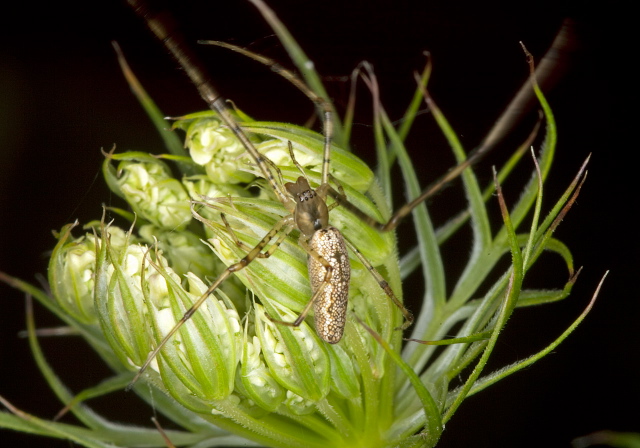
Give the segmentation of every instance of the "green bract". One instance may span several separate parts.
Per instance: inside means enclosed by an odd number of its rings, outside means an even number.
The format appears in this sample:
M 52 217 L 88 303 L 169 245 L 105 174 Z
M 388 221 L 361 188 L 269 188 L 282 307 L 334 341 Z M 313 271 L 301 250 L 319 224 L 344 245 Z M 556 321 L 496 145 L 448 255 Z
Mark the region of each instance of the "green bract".
M 542 185 L 548 174 L 556 146 L 555 123 L 550 108 L 532 78 L 533 88 L 546 118 L 546 134 L 537 160 L 516 204 L 509 208 L 498 188 L 532 143 L 528 140 L 496 174 L 496 183 L 481 189 L 471 167 L 461 175 L 467 207 L 446 224 L 436 229 L 423 203 L 411 212 L 418 246 L 399 260 L 395 233 L 377 231 L 342 204 L 329 197 L 330 221 L 364 257 L 350 250 L 351 276 L 347 321 L 342 341 L 330 346 L 316 334 L 311 315 L 296 328 L 276 321 L 294 322 L 312 296 L 307 269 L 308 255 L 299 241 L 300 232 L 294 228 L 276 248 L 274 244 L 286 226 L 260 250 L 270 257 L 256 258 L 242 270 L 238 264 L 288 213 L 242 144 L 213 111 L 181 117 L 173 128 L 185 130 L 189 158 L 170 144 L 172 155 L 156 156 L 141 152 L 108 153 L 102 169 L 108 184 L 132 212 L 112 207 L 105 212 L 125 218 L 127 231 L 104 219 L 78 238 L 71 237 L 72 225 L 64 226 L 51 257 L 49 272 L 51 295 L 3 274 L 2 278 L 34 296 L 86 339 L 116 373 L 115 377 L 73 397 L 44 361 L 30 320 L 30 338 L 37 362 L 63 403 L 90 429 L 0 413 L 0 425 L 68 439 L 87 447 L 167 445 L 157 431 L 106 422 L 80 402 L 127 386 L 152 352 L 200 297 L 208 296 L 194 314 L 173 334 L 135 386 L 135 391 L 152 406 L 183 429 L 166 433 L 175 446 L 235 446 L 248 444 L 282 447 L 402 447 L 435 446 L 445 425 L 466 398 L 548 354 L 577 326 L 584 314 L 554 342 L 534 356 L 481 377 L 500 332 L 514 309 L 566 298 L 577 276 L 569 250 L 551 235 L 577 196 L 584 167 L 541 223 Z M 420 182 L 402 141 L 417 114 L 420 101 L 414 101 L 397 129 L 377 103 L 374 129 L 379 157 L 378 180 L 367 165 L 345 149 L 351 125 L 336 121 L 336 137 L 331 146 L 330 185 L 361 211 L 383 224 L 389 219 L 390 169 L 397 161 L 408 197 L 420 195 Z M 314 189 L 321 183 L 324 135 L 295 125 L 256 121 L 237 110 L 231 113 L 264 158 L 278 186 L 302 176 L 289 152 L 289 145 Z M 402 302 L 401 279 L 419 267 L 423 273 L 421 311 L 411 329 L 413 339 L 436 341 L 455 332 L 457 338 L 441 350 L 412 341 L 403 347 L 401 326 L 405 319 L 382 287 L 387 284 Z M 525 274 L 544 251 L 560 255 L 567 266 L 569 280 L 561 289 L 527 290 L 522 287 Z M 465 269 L 448 292 L 441 244 L 468 223 L 474 236 Z M 426 91 L 417 90 L 416 99 L 426 99 L 459 164 L 467 158 L 462 144 Z M 289 35 L 280 37 L 318 96 L 324 94 L 301 51 Z M 498 201 L 503 225 L 495 232 L 489 225 L 489 214 Z M 213 292 L 208 289 L 230 266 L 237 270 Z M 366 63 L 362 68 L 369 80 L 375 76 Z M 510 266 L 504 270 L 498 262 L 510 256 Z M 421 89 L 427 85 L 428 69 L 421 80 Z M 370 274 L 374 267 L 381 280 Z

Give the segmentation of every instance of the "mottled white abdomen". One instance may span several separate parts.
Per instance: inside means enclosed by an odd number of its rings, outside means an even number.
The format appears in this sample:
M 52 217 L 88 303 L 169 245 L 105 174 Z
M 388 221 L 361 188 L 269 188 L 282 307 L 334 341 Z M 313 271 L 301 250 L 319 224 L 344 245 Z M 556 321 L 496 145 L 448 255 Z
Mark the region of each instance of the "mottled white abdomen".
M 342 337 L 346 319 L 347 304 L 349 289 L 350 273 L 350 264 L 345 241 L 339 230 L 334 227 L 329 226 L 314 233 L 308 245 L 314 251 L 332 267 L 332 275 L 330 281 L 323 286 L 324 281 L 327 270 L 321 261 L 310 255 L 308 262 L 309 278 L 314 295 L 318 289 L 323 288 L 322 292 L 314 302 L 315 322 L 316 330 L 322 339 L 331 344 L 339 342 Z

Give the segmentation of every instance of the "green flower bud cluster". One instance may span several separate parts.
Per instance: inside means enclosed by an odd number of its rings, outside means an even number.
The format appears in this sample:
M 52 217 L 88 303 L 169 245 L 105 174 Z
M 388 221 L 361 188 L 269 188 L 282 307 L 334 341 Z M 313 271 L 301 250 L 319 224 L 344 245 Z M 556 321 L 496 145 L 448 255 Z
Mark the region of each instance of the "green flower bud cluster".
M 28 334 L 36 362 L 54 391 L 86 427 L 42 420 L 14 409 L 0 395 L 0 401 L 16 415 L 0 411 L 0 427 L 62 438 L 84 446 L 238 446 L 250 443 L 290 448 L 364 447 L 435 447 L 445 425 L 466 398 L 545 356 L 572 332 L 586 312 L 548 347 L 529 357 L 481 377 L 499 335 L 515 308 L 553 302 L 567 297 L 577 277 L 569 248 L 552 236 L 560 220 L 577 199 L 586 163 L 546 218 L 541 220 L 542 188 L 553 159 L 557 135 L 552 112 L 532 76 L 533 90 L 544 112 L 546 132 L 533 176 L 515 204 L 507 205 L 498 184 L 509 175 L 532 142 L 533 134 L 495 175 L 495 182 L 482 190 L 471 166 L 482 150 L 469 158 L 455 132 L 425 89 L 431 69 L 427 65 L 412 103 L 398 126 L 391 122 L 375 94 L 373 138 L 378 156 L 379 186 L 366 164 L 334 143 L 347 144 L 353 129 L 352 104 L 344 118 L 324 122 L 330 138 L 330 165 L 324 158 L 325 136 L 305 128 L 281 123 L 255 121 L 238 109 L 229 112 L 265 162 L 260 166 L 215 112 L 207 111 L 178 118 L 172 128 L 184 131 L 186 151 L 172 133 L 163 136 L 170 154 L 158 156 L 143 152 L 107 153 L 102 169 L 108 186 L 127 206 L 106 208 L 102 220 L 85 225 L 82 236 L 71 236 L 76 223 L 62 227 L 49 264 L 50 293 L 0 272 L 0 279 L 36 298 L 83 337 L 118 375 L 72 397 L 49 367 L 38 346 L 33 318 L 28 319 Z M 326 197 L 330 224 L 340 230 L 348 243 L 351 271 L 345 334 L 337 344 L 324 343 L 313 327 L 313 310 L 299 326 L 292 326 L 312 299 L 307 264 L 311 254 L 290 217 L 293 208 L 284 185 L 304 175 L 313 189 L 327 181 L 323 167 L 328 167 L 328 183 L 341 197 Z M 423 190 L 403 142 L 417 114 L 422 96 L 459 164 L 448 176 L 460 176 L 467 202 L 465 209 L 437 229 L 424 203 L 437 188 Z M 139 378 L 135 391 L 155 409 L 183 428 L 165 433 L 105 421 L 80 402 L 130 385 Z M 410 213 L 417 246 L 402 257 L 402 277 L 420 268 L 423 281 L 413 299 L 421 303 L 408 344 L 402 348 L 401 273 L 394 232 L 383 233 L 364 223 L 362 213 L 392 228 Z M 543 252 L 559 254 L 569 270 L 569 280 L 561 289 L 522 289 L 524 276 Z M 465 267 L 456 281 L 446 274 L 442 245 L 468 223 L 473 236 Z M 327 97 L 311 64 L 288 33 L 273 27 L 311 87 L 309 97 Z M 416 198 L 389 221 L 392 171 L 399 168 L 407 197 Z M 124 63 L 126 77 L 159 129 L 165 132 L 162 116 Z M 269 60 L 236 47 L 218 43 L 264 63 L 300 87 L 294 75 Z M 494 232 L 486 203 L 497 196 L 504 225 Z M 371 67 L 365 62 L 353 73 L 373 89 L 376 84 Z M 121 229 L 114 218 L 127 220 Z M 508 267 L 500 260 L 510 256 Z M 450 345 L 438 351 L 433 345 Z
M 69 228 L 64 230 L 52 259 L 51 282 L 55 287 L 55 298 L 74 318 L 98 326 L 123 367 L 135 373 L 194 303 L 206 294 L 210 284 L 231 264 L 243 258 L 287 212 L 257 176 L 260 170 L 247 160 L 243 146 L 210 112 L 181 119 L 174 127 L 185 129 L 191 160 L 178 160 L 179 166 L 197 167 L 181 178 L 174 177 L 172 168 L 161 158 L 138 152 L 107 155 L 103 171 L 112 190 L 126 201 L 135 214 L 112 208 L 134 224 L 129 232 L 103 222 L 81 238 L 72 239 Z M 330 347 L 318 337 L 313 326 L 304 321 L 299 327 L 284 326 L 271 319 L 293 322 L 311 298 L 306 262 L 308 255 L 298 243 L 296 231 L 287 237 L 265 263 L 259 258 L 221 284 L 171 338 L 149 365 L 144 377 L 190 410 L 246 423 L 252 419 L 269 417 L 276 427 L 304 417 L 312 421 L 340 403 L 358 402 L 362 386 L 361 373 L 377 372 L 377 381 L 385 375 L 383 350 L 350 318 L 343 343 Z M 312 182 L 319 183 L 324 137 L 299 128 L 253 122 L 243 122 L 256 146 L 272 162 L 269 166 L 278 182 L 294 181 L 301 173 L 291 159 L 288 147 L 290 141 L 297 161 Z M 400 336 L 392 330 L 401 321 L 398 311 L 362 265 L 354 259 L 353 296 L 364 303 L 358 305 L 359 316 L 387 339 Z M 368 240 L 362 251 L 386 272 L 398 271 L 393 237 L 373 232 L 356 217 L 337 207 L 330 216 L 352 241 Z M 350 200 L 381 220 L 375 204 L 366 195 L 374 177 L 364 163 L 338 148 L 331 168 Z

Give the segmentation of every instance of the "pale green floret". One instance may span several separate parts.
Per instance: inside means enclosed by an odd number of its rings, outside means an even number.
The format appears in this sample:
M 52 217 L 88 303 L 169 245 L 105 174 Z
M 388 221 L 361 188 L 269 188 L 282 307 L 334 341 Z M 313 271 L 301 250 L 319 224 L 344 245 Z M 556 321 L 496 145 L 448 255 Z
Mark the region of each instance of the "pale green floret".
M 111 247 L 117 250 L 121 250 L 125 249 L 128 245 L 134 243 L 135 239 L 129 232 L 122 229 L 113 225 L 109 225 L 106 229 L 109 235 L 109 242 Z M 86 238 L 94 239 L 94 234 L 88 233 Z
M 169 291 L 167 285 L 167 284 L 162 275 L 158 273 L 155 273 L 150 275 L 146 278 L 148 287 L 149 296 L 153 304 L 156 308 L 161 309 L 168 307 L 169 303 L 168 302 Z
M 189 148 L 190 154 L 195 163 L 205 167 L 207 175 L 212 182 L 219 184 L 248 183 L 255 177 L 245 171 L 246 164 L 240 157 L 245 151 L 244 147 L 229 129 L 221 125 L 219 121 L 214 119 L 194 120 L 188 128 L 185 145 Z
M 286 391 L 286 397 L 285 404 L 290 411 L 298 415 L 308 415 L 313 413 L 317 410 L 314 402 L 306 399 L 290 391 Z
M 192 219 L 190 209 L 189 196 L 179 181 L 173 178 L 163 166 L 157 163 L 151 163 L 123 162 L 119 168 L 120 177 L 118 179 L 119 186 L 127 201 L 139 216 L 164 229 L 171 230 L 180 230 L 187 226 Z
M 244 341 L 245 352 L 243 354 L 243 365 L 246 365 L 247 369 L 252 371 L 263 365 L 263 363 L 260 358 L 261 349 L 260 340 L 256 336 L 252 336 L 251 341 Z
M 127 248 L 125 261 L 124 266 L 124 273 L 132 277 L 139 277 L 141 270 L 142 260 L 144 257 L 146 250 L 141 246 L 135 245 Z
M 256 386 L 259 387 L 263 387 L 267 384 L 264 378 L 257 375 L 252 372 L 248 377 L 251 384 Z

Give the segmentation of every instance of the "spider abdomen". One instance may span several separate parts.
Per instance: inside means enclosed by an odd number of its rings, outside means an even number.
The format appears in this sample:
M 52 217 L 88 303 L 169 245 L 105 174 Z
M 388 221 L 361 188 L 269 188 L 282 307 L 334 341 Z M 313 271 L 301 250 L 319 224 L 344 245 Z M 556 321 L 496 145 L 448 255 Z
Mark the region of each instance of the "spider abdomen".
M 309 247 L 322 259 L 316 259 L 313 255 L 309 256 L 308 265 L 309 277 L 314 296 L 321 287 L 322 290 L 314 303 L 315 323 L 317 333 L 325 341 L 332 344 L 338 343 L 342 337 L 346 319 L 347 306 L 351 269 L 346 245 L 343 237 L 339 230 L 334 227 L 330 226 L 315 232 L 309 242 Z M 326 260 L 332 268 L 331 281 L 325 281 L 327 269 L 321 261 Z

